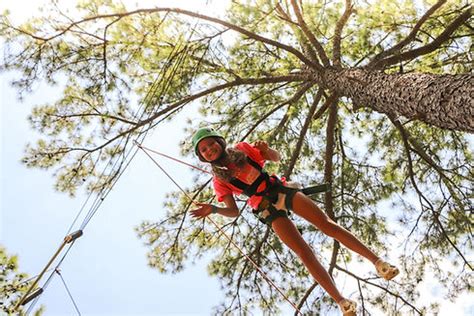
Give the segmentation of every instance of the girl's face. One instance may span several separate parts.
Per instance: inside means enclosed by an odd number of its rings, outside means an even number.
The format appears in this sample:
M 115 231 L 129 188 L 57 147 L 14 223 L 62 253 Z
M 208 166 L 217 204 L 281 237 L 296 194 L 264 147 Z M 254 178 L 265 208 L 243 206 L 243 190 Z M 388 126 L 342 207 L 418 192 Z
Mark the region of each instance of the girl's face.
M 221 156 L 223 150 L 220 144 L 212 137 L 209 137 L 202 140 L 198 143 L 198 150 L 201 155 L 205 160 L 209 162 L 213 161 L 217 159 Z

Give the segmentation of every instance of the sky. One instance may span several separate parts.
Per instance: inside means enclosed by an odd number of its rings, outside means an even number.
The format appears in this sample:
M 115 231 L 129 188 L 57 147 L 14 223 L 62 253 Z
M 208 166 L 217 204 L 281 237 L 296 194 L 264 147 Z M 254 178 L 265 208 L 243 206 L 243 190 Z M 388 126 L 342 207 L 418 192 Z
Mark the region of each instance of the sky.
M 207 259 L 186 266 L 183 272 L 173 275 L 163 275 L 147 267 L 146 248 L 133 229 L 144 220 L 159 220 L 163 212 L 162 203 L 166 193 L 176 189 L 144 153 L 139 152 L 120 180 L 102 204 L 97 214 L 88 225 L 83 236 L 75 244 L 61 267 L 61 273 L 82 315 L 210 315 L 213 307 L 223 300 L 223 293 L 216 278 L 209 277 L 206 270 Z M 54 100 L 59 92 L 51 87 L 40 86 L 22 102 L 18 100 L 15 90 L 8 84 L 14 76 L 2 72 L 1 76 L 0 179 L 0 244 L 6 246 L 8 254 L 18 254 L 20 270 L 32 276 L 37 275 L 57 249 L 86 197 L 81 195 L 73 199 L 53 189 L 54 181 L 51 172 L 27 168 L 20 163 L 26 143 L 36 136 L 29 127 L 26 118 L 32 106 Z M 78 315 L 59 277 L 55 276 L 36 306 L 46 306 L 45 315 Z M 179 122 L 174 121 L 172 125 L 162 125 L 147 138 L 145 145 L 162 151 L 173 156 L 179 156 L 179 142 L 185 137 Z M 16 0 L 0 2 L 0 10 L 9 9 L 14 20 L 20 21 L 35 14 L 38 6 L 45 1 Z M 442 301 L 441 315 L 474 315 L 474 306 L 466 294 L 453 303 Z M 191 181 L 190 172 L 182 166 L 170 161 L 159 159 L 164 168 L 175 177 L 176 181 L 184 186 Z M 212 10 L 203 3 L 174 0 L 172 6 L 189 8 L 191 3 L 208 13 Z M 421 298 L 442 297 L 437 287 L 427 282 Z M 150 3 L 168 5 L 166 1 L 139 1 L 144 8 Z M 181 123 L 187 118 L 181 117 Z

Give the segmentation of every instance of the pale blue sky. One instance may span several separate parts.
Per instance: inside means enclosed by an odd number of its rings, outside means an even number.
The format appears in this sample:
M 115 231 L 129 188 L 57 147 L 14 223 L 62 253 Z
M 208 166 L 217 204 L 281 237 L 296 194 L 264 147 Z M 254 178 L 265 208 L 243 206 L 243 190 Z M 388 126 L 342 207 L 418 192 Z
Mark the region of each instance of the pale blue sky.
M 163 275 L 147 267 L 146 250 L 132 229 L 145 219 L 159 220 L 163 214 L 162 204 L 165 193 L 177 189 L 143 153 L 139 152 L 132 163 L 103 203 L 97 214 L 88 225 L 84 234 L 73 247 L 62 266 L 62 273 L 83 315 L 209 315 L 213 307 L 224 298 L 217 279 L 208 277 L 204 261 L 196 265 L 188 264 L 184 272 L 174 275 Z M 23 103 L 18 102 L 15 90 L 8 85 L 12 74 L 1 74 L 1 163 L 0 176 L 1 180 L 0 241 L 10 254 L 19 254 L 20 270 L 36 276 L 56 250 L 85 199 L 84 195 L 73 199 L 52 189 L 54 181 L 51 172 L 25 168 L 20 162 L 26 142 L 35 137 L 25 119 L 32 106 L 55 99 L 61 91 L 47 87 L 39 87 L 34 95 L 28 95 Z M 75 310 L 58 276 L 56 275 L 37 305 L 43 304 L 47 307 L 45 315 L 76 315 Z M 183 138 L 181 126 L 175 121 L 172 126 L 162 126 L 146 139 L 145 145 L 178 157 L 178 144 Z M 444 302 L 441 315 L 467 315 L 474 311 L 473 303 L 469 303 L 469 296 L 464 295 L 454 303 Z M 36 10 L 27 0 L 17 0 L 8 4 L 0 3 L 0 9 L 9 8 L 17 19 L 31 16 Z M 181 165 L 159 158 L 164 167 L 185 187 L 191 182 L 190 172 Z M 432 284 L 426 284 L 424 297 L 439 296 Z M 147 2 L 157 4 L 161 1 Z

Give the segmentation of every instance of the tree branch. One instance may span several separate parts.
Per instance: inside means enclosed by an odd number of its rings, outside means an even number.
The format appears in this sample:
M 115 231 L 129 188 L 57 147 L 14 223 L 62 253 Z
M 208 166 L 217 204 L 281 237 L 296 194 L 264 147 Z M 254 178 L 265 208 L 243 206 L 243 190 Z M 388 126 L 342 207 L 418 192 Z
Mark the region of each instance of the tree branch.
M 329 107 L 329 115 L 326 130 L 326 141 L 325 160 L 324 177 L 324 181 L 332 186 L 333 159 L 335 143 L 335 133 L 337 118 L 337 103 L 335 100 Z M 325 210 L 329 217 L 333 220 L 335 220 L 335 216 L 333 208 L 333 201 L 332 190 L 325 192 L 324 198 L 325 200 Z
M 313 82 L 309 82 L 302 86 L 294 95 L 294 96 L 289 99 L 278 105 L 274 108 L 261 117 L 249 130 L 242 138 L 242 140 L 246 139 L 254 130 L 256 128 L 266 119 L 272 114 L 284 106 L 298 101 L 314 83 Z
M 329 66 L 330 62 L 322 46 L 311 31 L 309 29 L 303 17 L 299 7 L 295 0 L 291 0 L 291 3 L 295 13 L 296 14 L 299 26 L 301 27 L 304 33 L 311 43 L 315 48 L 318 53 L 318 55 L 324 66 Z M 318 64 L 319 67 L 315 67 L 316 69 L 321 71 L 322 67 Z
M 267 95 L 279 90 L 285 86 L 289 84 L 288 83 L 284 83 L 282 84 L 277 86 L 269 90 L 267 90 L 245 103 L 239 108 L 235 110 L 232 114 L 232 115 L 226 120 L 231 121 L 235 119 L 240 119 L 240 116 L 245 108 L 254 102 L 266 96 Z
M 336 268 L 341 271 L 351 276 L 357 280 L 361 281 L 372 286 L 383 290 L 394 297 L 401 300 L 402 301 L 407 305 L 409 306 L 420 315 L 424 314 L 414 306 L 403 297 L 396 293 L 375 283 L 369 281 L 369 280 L 362 278 L 343 268 L 337 265 L 336 264 Z
M 326 111 L 332 103 L 336 102 L 337 104 L 338 98 L 338 97 L 336 93 L 332 93 L 329 97 L 327 97 L 325 102 L 322 107 L 321 106 L 318 110 L 314 115 L 312 119 L 315 120 L 319 119 Z
M 430 43 L 418 48 L 393 56 L 380 60 L 372 64 L 370 68 L 376 69 L 380 69 L 397 63 L 402 61 L 414 59 L 418 57 L 432 52 L 439 48 L 443 43 L 447 41 L 454 32 L 472 16 L 472 7 L 470 7 L 460 15 L 436 38 Z
M 420 18 L 411 31 L 407 36 L 407 37 L 391 48 L 387 50 L 383 51 L 376 55 L 369 65 L 369 68 L 373 64 L 386 57 L 390 55 L 396 54 L 403 48 L 415 39 L 416 35 L 426 20 L 438 9 L 448 0 L 440 0 L 436 3 Z
M 338 21 L 336 25 L 334 37 L 333 42 L 333 56 L 332 60 L 334 65 L 341 68 L 341 43 L 342 31 L 345 25 L 353 11 L 353 6 L 350 0 L 345 0 L 345 10 L 343 14 Z
M 236 80 L 212 87 L 203 91 L 187 97 L 172 104 L 165 109 L 158 112 L 149 118 L 138 123 L 138 125 L 142 126 L 154 120 L 160 116 L 180 106 L 188 103 L 192 101 L 221 90 L 241 85 L 258 85 L 262 84 L 283 82 L 294 81 L 302 81 L 306 80 L 306 76 L 301 74 L 295 74 L 284 76 L 271 77 L 251 78 L 237 78 Z
M 422 193 L 418 187 L 415 178 L 413 169 L 413 165 L 410 153 L 410 149 L 408 141 L 408 137 L 403 128 L 399 128 L 405 147 L 406 153 L 407 151 L 409 170 L 409 176 L 413 186 L 417 193 L 421 197 L 430 205 L 430 209 L 434 220 L 437 224 L 444 236 L 448 242 L 454 249 L 462 259 L 464 262 L 464 264 L 474 271 L 474 269 L 466 258 L 457 246 L 451 239 L 448 235 L 443 226 L 439 218 L 440 212 L 435 210 L 429 201 Z M 393 121 L 396 126 L 401 123 L 397 121 Z
M 454 190 L 452 186 L 456 186 L 454 182 L 446 175 L 445 170 L 438 165 L 423 149 L 420 143 L 413 137 L 411 135 L 398 120 L 389 117 L 392 122 L 399 131 L 402 137 L 406 138 L 407 144 L 409 143 L 412 147 L 408 147 L 415 152 L 432 168 L 437 172 L 453 198 L 460 207 L 462 204 L 459 198 Z
M 287 22 L 292 29 L 295 33 L 298 36 L 302 38 L 300 42 L 303 48 L 303 53 L 307 54 L 314 63 L 319 63 L 317 56 L 315 52 L 311 46 L 304 39 L 303 41 L 304 34 L 301 34 L 301 28 L 299 28 L 297 23 L 293 21 L 286 11 L 284 11 L 280 4 L 281 3 L 277 3 L 276 7 L 276 11 L 281 15 L 277 15 L 278 17 Z
M 289 163 L 289 167 L 285 173 L 284 176 L 289 179 L 292 173 L 297 160 L 300 154 L 304 139 L 308 129 L 312 121 L 313 116 L 316 110 L 316 108 L 320 101 L 323 95 L 323 90 L 321 87 L 314 98 L 314 99 L 310 108 L 304 124 L 302 128 L 296 145 Z
M 304 295 L 301 299 L 297 306 L 300 311 L 306 301 L 309 297 L 310 295 L 319 284 L 319 283 L 315 281 L 306 291 Z M 295 312 L 294 316 L 298 316 L 301 314 L 296 311 Z
M 223 20 L 194 12 L 177 8 L 151 8 L 149 9 L 138 9 L 133 11 L 98 15 L 86 18 L 73 22 L 61 31 L 47 38 L 39 37 L 33 34 L 30 34 L 22 30 L 17 30 L 38 40 L 45 41 L 49 41 L 64 34 L 76 26 L 93 20 L 111 18 L 121 18 L 137 14 L 165 12 L 171 12 L 201 19 L 202 20 L 209 21 L 224 26 L 255 40 L 268 44 L 286 51 L 294 55 L 304 63 L 319 71 L 323 70 L 322 66 L 311 61 L 299 51 L 292 47 L 254 33 L 247 30 L 241 27 Z

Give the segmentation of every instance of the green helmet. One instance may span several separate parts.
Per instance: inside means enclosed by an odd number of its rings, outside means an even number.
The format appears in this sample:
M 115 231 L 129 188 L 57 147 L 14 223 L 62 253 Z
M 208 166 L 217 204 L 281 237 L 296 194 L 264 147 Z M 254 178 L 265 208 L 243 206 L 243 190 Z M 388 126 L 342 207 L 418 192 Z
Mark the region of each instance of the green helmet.
M 219 138 L 224 139 L 223 136 L 214 130 L 206 127 L 207 128 L 201 128 L 194 133 L 192 140 L 192 144 L 194 148 L 195 153 L 200 157 L 200 155 L 198 151 L 198 145 L 200 141 L 206 138 L 211 137 L 215 137 Z

